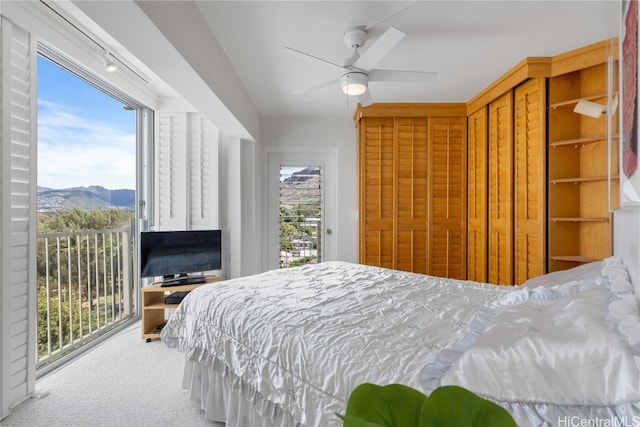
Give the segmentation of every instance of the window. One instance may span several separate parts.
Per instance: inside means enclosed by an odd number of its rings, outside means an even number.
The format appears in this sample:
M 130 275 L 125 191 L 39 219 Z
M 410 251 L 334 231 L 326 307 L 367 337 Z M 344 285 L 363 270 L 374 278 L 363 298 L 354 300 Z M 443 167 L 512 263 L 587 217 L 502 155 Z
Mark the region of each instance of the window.
M 322 262 L 322 208 L 323 204 L 322 191 L 322 168 L 318 165 L 292 165 L 280 164 L 279 218 L 280 244 L 279 250 L 280 268 L 286 268 L 311 263 Z
M 77 349 L 136 317 L 137 284 L 133 274 L 138 192 L 140 188 L 138 176 L 142 138 L 151 115 L 148 110 L 98 78 L 43 45 L 38 45 L 38 193 L 37 266 L 38 322 L 37 364 L 39 375 L 49 371 L 67 359 Z

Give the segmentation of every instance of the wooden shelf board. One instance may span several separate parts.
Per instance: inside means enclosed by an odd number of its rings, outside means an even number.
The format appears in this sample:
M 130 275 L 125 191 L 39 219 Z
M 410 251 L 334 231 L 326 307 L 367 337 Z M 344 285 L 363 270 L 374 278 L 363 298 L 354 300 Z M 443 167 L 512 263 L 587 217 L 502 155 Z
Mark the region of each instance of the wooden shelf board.
M 549 182 L 553 184 L 566 183 L 580 184 L 579 183 L 599 181 L 607 181 L 609 177 L 605 176 L 600 176 L 598 177 L 577 177 L 571 178 L 551 179 Z
M 598 261 L 602 261 L 601 260 L 600 258 L 596 258 L 578 255 L 567 255 L 565 256 L 550 256 L 549 258 L 550 260 L 563 261 L 567 261 L 585 263 Z
M 553 222 L 608 222 L 610 218 L 600 217 L 553 217 L 549 219 Z
M 579 98 L 570 99 L 563 101 L 553 103 L 548 106 L 553 109 L 564 107 L 573 106 L 577 104 L 581 100 L 593 101 L 601 99 L 607 99 L 607 93 L 598 93 L 592 95 L 577 97 Z
M 163 302 L 156 302 L 158 303 L 153 303 L 145 305 L 142 309 L 173 309 L 177 308 L 179 304 L 166 304 Z
M 593 135 L 595 136 L 590 136 L 552 142 L 548 143 L 550 147 L 554 148 L 566 146 L 573 146 L 578 147 L 607 140 L 607 135 Z M 620 137 L 617 135 L 613 135 L 612 138 L 617 139 Z
M 224 279 L 218 276 L 207 276 L 205 278 L 206 282 L 204 283 L 185 285 L 172 286 L 166 287 L 162 287 L 160 282 L 155 283 L 151 285 L 145 286 L 141 288 L 141 292 L 168 292 L 189 291 L 203 285 L 221 281 Z

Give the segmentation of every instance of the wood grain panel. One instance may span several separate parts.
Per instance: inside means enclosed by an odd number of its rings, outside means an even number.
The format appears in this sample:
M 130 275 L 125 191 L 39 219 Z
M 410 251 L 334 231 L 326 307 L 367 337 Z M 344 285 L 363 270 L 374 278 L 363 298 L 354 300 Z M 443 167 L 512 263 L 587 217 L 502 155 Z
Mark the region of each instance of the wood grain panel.
M 396 268 L 402 270 L 427 273 L 427 214 L 430 204 L 427 198 L 428 170 L 428 127 L 429 119 L 425 117 L 400 117 L 395 119 L 397 163 L 396 169 L 397 179 L 397 186 L 396 190 L 397 198 L 397 253 Z
M 468 119 L 468 254 L 467 258 L 468 280 L 487 282 L 487 145 L 487 108 L 483 107 L 471 115 Z
M 394 122 L 393 118 L 368 118 L 362 120 L 359 125 L 359 169 L 360 185 L 358 198 L 359 202 L 359 227 L 360 239 L 359 261 L 364 264 L 393 268 L 395 255 L 394 246 L 394 230 L 395 200 L 394 187 L 396 182 L 395 175 Z
M 508 92 L 489 104 L 489 204 L 488 214 L 489 221 L 488 282 L 498 284 L 513 284 L 513 179 L 513 134 L 512 130 L 513 104 L 512 92 Z
M 515 284 L 521 284 L 532 277 L 545 273 L 545 202 L 546 198 L 545 171 L 546 146 L 545 131 L 545 83 L 543 79 L 531 79 L 514 90 L 514 105 L 515 127 L 514 131 L 515 149 L 515 221 L 514 226 L 515 254 Z
M 467 181 L 466 119 L 462 117 L 454 118 L 436 118 L 430 118 L 429 147 L 431 160 L 429 198 L 432 204 L 429 213 L 430 240 L 428 257 L 429 263 L 429 274 L 439 276 L 462 279 L 467 278 L 466 263 L 467 254 L 466 237 Z

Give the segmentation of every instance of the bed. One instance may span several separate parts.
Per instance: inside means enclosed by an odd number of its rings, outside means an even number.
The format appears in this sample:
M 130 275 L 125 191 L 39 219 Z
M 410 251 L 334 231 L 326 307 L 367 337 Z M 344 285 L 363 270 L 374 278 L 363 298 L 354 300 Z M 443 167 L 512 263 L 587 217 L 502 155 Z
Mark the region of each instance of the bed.
M 329 262 L 267 272 L 199 287 L 186 297 L 161 332 L 163 342 L 185 354 L 183 385 L 193 398 L 200 401 L 206 419 L 223 422 L 228 426 L 341 426 L 337 413 L 344 413 L 349 394 L 359 383 L 403 383 L 428 394 L 440 385 L 458 384 L 506 408 L 519 425 L 556 425 L 582 419 L 615 419 L 640 423 L 640 317 L 637 299 L 625 268 L 617 259 L 612 258 L 570 271 L 542 276 L 518 288 L 456 280 L 342 262 Z

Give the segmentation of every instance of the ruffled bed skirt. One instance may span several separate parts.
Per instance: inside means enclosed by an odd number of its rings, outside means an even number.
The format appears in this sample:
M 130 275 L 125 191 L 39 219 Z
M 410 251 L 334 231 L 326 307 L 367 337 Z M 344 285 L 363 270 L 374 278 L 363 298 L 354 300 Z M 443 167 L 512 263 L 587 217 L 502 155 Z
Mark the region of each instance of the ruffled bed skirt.
M 183 388 L 189 391 L 189 397 L 194 400 L 199 400 L 206 420 L 225 423 L 226 427 L 271 427 L 275 426 L 290 427 L 302 426 L 287 413 L 277 406 L 265 401 L 261 396 L 251 393 L 247 394 L 242 384 L 235 380 L 231 376 L 225 375 L 197 361 L 186 359 L 183 377 Z

